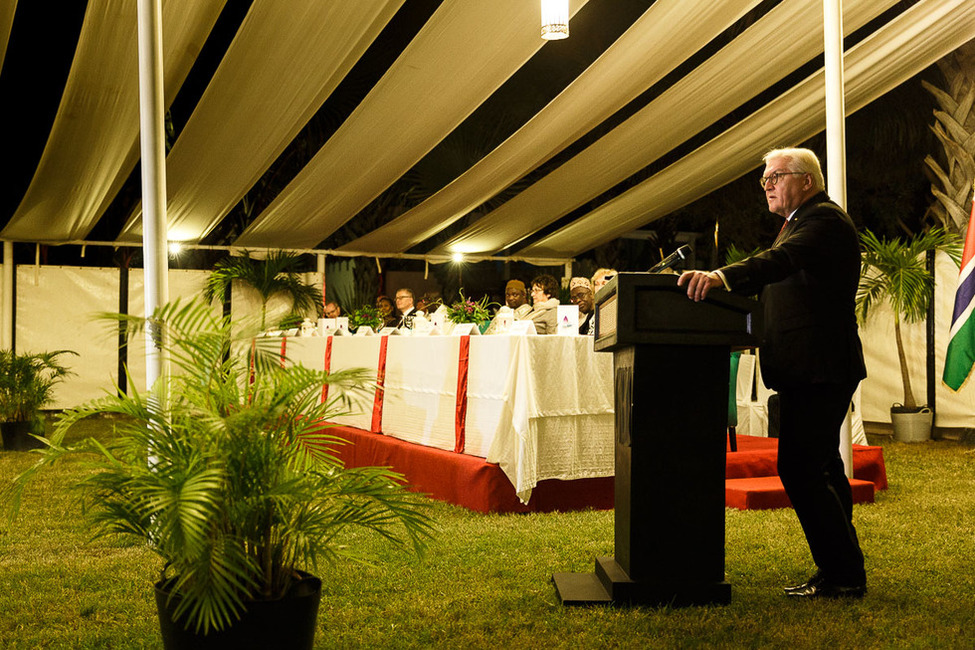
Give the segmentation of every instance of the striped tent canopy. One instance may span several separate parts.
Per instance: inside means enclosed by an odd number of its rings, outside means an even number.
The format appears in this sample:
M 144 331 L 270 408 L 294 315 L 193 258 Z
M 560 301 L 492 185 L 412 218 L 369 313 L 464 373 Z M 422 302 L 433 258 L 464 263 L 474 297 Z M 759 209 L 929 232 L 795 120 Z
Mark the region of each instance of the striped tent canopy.
M 643 226 L 753 170 L 769 145 L 796 144 L 825 129 L 822 0 L 570 0 L 570 39 L 550 42 L 540 39 L 537 0 L 163 0 L 164 91 L 173 131 L 167 157 L 168 239 L 192 244 L 315 251 L 381 257 L 421 255 L 435 261 L 456 253 L 563 261 Z M 138 188 L 139 126 L 136 2 L 126 0 L 48 3 L 0 0 L 0 90 L 9 142 L 7 168 L 15 167 L 0 201 L 0 240 L 52 244 L 142 241 Z M 975 4 L 969 0 L 845 0 L 844 6 L 846 109 L 852 114 L 975 36 Z

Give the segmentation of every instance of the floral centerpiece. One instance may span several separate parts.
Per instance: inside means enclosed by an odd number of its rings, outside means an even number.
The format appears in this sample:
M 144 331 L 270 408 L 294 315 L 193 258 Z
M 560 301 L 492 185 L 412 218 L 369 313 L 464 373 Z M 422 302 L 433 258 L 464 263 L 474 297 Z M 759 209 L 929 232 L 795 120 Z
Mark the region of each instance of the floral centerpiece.
M 465 297 L 462 291 L 460 294 L 460 300 L 447 307 L 447 317 L 450 322 L 457 323 L 483 323 L 491 320 L 490 308 L 494 306 L 498 306 L 498 303 L 489 302 L 486 294 L 481 300 L 477 301 Z
M 379 330 L 384 326 L 385 320 L 377 307 L 366 305 L 352 311 L 349 315 L 349 327 L 350 331 L 354 331 L 363 326 L 371 327 L 375 331 Z

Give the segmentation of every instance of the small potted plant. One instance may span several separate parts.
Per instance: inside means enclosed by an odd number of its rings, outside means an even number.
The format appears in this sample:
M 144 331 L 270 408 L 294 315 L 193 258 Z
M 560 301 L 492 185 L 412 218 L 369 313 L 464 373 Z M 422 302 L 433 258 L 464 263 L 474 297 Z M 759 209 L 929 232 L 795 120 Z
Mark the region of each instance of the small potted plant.
M 32 354 L 17 354 L 10 350 L 0 350 L 0 429 L 5 450 L 24 450 L 42 448 L 45 444 L 33 436 L 43 435 L 44 425 L 39 411 L 52 402 L 54 386 L 72 373 L 58 359 L 67 354 L 76 355 L 74 351 L 64 350 Z
M 350 527 L 374 531 L 399 547 L 422 549 L 431 527 L 424 500 L 404 487 L 400 476 L 383 468 L 344 468 L 329 449 L 344 441 L 328 434 L 322 422 L 342 412 L 350 392 L 362 388 L 363 370 L 329 374 L 297 366 L 282 369 L 275 343 L 261 337 L 231 338 L 241 327 L 197 302 L 187 306 L 164 305 L 148 320 L 122 316 L 134 336 L 150 322 L 162 332 L 163 347 L 175 369 L 168 383 L 163 377 L 148 393 L 115 393 L 64 413 L 38 463 L 15 480 L 13 505 L 32 474 L 67 456 L 82 456 L 89 466 L 77 485 L 96 532 L 133 538 L 147 544 L 162 560 L 156 596 L 164 647 L 221 647 L 312 648 L 322 581 L 308 573 L 352 554 L 342 536 Z M 106 413 L 115 417 L 116 434 L 108 445 L 91 438 L 65 445 L 65 434 L 76 421 Z M 331 386 L 328 402 L 321 403 L 323 382 Z
M 352 311 L 349 315 L 349 330 L 354 333 L 361 327 L 366 326 L 377 332 L 385 325 L 385 320 L 379 309 L 372 306 L 366 305 Z
M 921 441 L 929 438 L 933 421 L 933 412 L 926 404 L 919 405 L 913 391 L 901 328 L 901 322 L 916 323 L 925 320 L 934 289 L 934 276 L 926 267 L 925 256 L 930 251 L 944 251 L 959 265 L 962 245 L 958 236 L 936 227 L 904 241 L 898 238 L 892 240 L 880 239 L 868 230 L 861 234 L 862 254 L 861 276 L 856 299 L 857 314 L 861 322 L 865 322 L 875 304 L 888 302 L 894 314 L 894 335 L 904 391 L 903 403 L 891 405 L 891 417 L 895 439 L 902 441 Z
M 455 324 L 466 323 L 476 323 L 482 334 L 490 324 L 491 316 L 490 309 L 499 305 L 489 301 L 485 294 L 478 302 L 466 297 L 461 290 L 460 300 L 446 307 L 446 314 L 447 320 Z

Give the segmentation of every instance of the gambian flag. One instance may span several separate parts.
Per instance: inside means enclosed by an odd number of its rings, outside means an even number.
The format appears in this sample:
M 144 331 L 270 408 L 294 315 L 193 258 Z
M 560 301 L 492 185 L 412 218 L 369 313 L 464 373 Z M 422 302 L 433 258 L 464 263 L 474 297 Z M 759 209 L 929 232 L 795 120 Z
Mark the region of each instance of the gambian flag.
M 962 260 L 958 285 L 955 297 L 954 308 L 943 376 L 943 382 L 954 391 L 958 391 L 967 379 L 975 362 L 975 318 L 972 313 L 975 308 L 975 203 L 973 203 Z

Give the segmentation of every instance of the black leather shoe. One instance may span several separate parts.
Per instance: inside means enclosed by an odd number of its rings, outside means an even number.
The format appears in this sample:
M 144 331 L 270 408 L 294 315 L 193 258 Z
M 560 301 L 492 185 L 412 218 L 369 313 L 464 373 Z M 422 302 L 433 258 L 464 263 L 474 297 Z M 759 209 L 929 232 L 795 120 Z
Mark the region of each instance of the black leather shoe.
M 866 585 L 858 585 L 850 586 L 834 584 L 824 579 L 820 579 L 819 581 L 813 584 L 809 584 L 804 588 L 797 589 L 793 591 L 787 591 L 786 596 L 792 598 L 802 598 L 806 599 L 829 598 L 833 599 L 840 598 L 862 598 L 866 592 Z
M 795 593 L 804 591 L 822 582 L 823 578 L 821 573 L 818 571 L 804 583 L 799 585 L 783 587 L 786 595 L 790 595 Z

